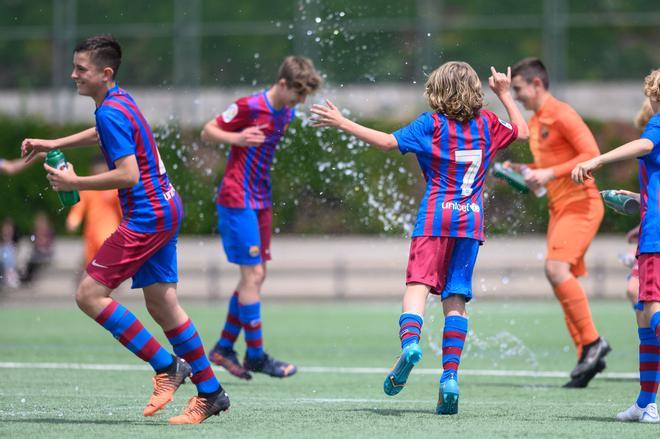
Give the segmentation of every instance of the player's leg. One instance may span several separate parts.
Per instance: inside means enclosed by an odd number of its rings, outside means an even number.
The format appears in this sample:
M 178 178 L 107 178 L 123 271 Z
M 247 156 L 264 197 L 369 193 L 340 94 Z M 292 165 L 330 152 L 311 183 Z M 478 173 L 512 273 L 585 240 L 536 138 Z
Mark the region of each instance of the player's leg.
M 124 280 L 132 276 L 147 259 L 162 246 L 162 237 L 157 234 L 140 234 L 121 226 L 105 242 L 89 265 L 76 294 L 76 302 L 81 309 L 105 328 L 121 343 L 139 357 L 150 364 L 158 376 L 175 364 L 174 357 L 164 349 L 141 323 L 134 314 L 110 297 L 111 292 Z
M 656 397 L 660 381 L 660 340 L 657 336 L 654 326 L 655 319 L 660 317 L 660 270 L 660 254 L 653 253 L 649 254 L 640 254 L 638 259 L 639 265 L 639 280 L 640 284 L 639 297 L 641 311 L 637 313 L 638 321 L 638 331 L 640 342 L 639 354 L 640 392 L 634 404 L 626 410 L 617 414 L 617 419 L 623 421 L 635 421 L 655 423 L 660 422 L 657 410 Z
M 468 331 L 468 320 L 465 305 L 472 297 L 472 276 L 479 248 L 479 241 L 471 239 L 456 239 L 450 264 L 447 274 L 447 280 L 442 292 L 443 306 L 445 321 L 443 332 L 443 373 L 440 379 L 438 403 L 436 409 L 437 414 L 449 415 L 458 413 L 459 392 L 458 379 L 458 370 Z
M 404 387 L 413 368 L 422 359 L 422 351 L 419 345 L 423 323 L 423 317 L 425 305 L 429 292 L 430 286 L 419 283 L 408 284 L 404 295 L 402 313 L 399 318 L 399 336 L 401 344 L 401 354 L 392 369 L 388 374 L 384 382 L 384 392 L 388 395 L 392 396 L 398 394 Z
M 178 424 L 198 423 L 229 408 L 229 398 L 217 379 L 205 354 L 203 344 L 194 324 L 178 302 L 176 291 L 176 283 L 159 282 L 143 287 L 145 300 L 148 310 L 156 322 L 160 325 L 171 344 L 177 357 L 176 365 L 166 372 L 154 378 L 154 394 L 145 412 L 155 412 L 172 400 L 172 396 L 183 380 L 189 376 L 197 389 L 198 395 L 192 398 L 182 415 L 171 418 L 169 423 Z
M 253 209 L 237 209 L 216 205 L 218 220 L 217 228 L 222 238 L 222 245 L 229 262 L 240 265 L 245 263 L 254 264 L 260 263 L 257 250 L 260 246 L 257 218 Z M 242 329 L 240 318 L 239 293 L 243 279 L 241 274 L 241 279 L 229 301 L 226 318 L 219 338 L 209 353 L 209 360 L 213 363 L 224 368 L 234 376 L 244 379 L 251 379 L 251 375 L 238 359 L 234 344 Z

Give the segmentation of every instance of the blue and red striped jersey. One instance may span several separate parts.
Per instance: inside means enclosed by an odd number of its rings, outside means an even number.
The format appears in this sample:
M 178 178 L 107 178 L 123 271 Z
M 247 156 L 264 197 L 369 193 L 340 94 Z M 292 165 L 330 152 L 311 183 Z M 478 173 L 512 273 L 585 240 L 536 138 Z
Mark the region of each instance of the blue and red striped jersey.
M 223 113 L 216 118 L 217 125 L 224 131 L 237 132 L 251 126 L 259 126 L 265 135 L 266 139 L 262 145 L 245 147 L 232 145 L 224 175 L 219 187 L 216 203 L 226 207 L 260 209 L 272 207 L 271 192 L 271 179 L 270 174 L 272 162 L 279 142 L 295 115 L 295 110 L 286 106 L 278 110 L 274 109 L 268 99 L 265 90 L 259 93 L 238 99 Z
M 641 225 L 639 239 L 639 253 L 655 253 L 660 252 L 660 142 L 660 114 L 655 114 L 648 122 L 641 138 L 650 140 L 653 144 L 653 148 L 651 152 L 639 158 L 639 176 L 641 203 L 640 209 L 641 217 Z
M 122 223 L 131 230 L 142 232 L 153 232 L 169 230 L 180 223 L 183 213 L 182 202 L 169 180 L 150 127 L 132 97 L 124 90 L 116 86 L 109 90 L 104 100 L 95 112 L 97 132 L 101 149 L 110 170 L 115 169 L 115 162 L 123 157 L 135 155 L 139 170 L 139 182 L 131 188 L 119 189 L 118 193 L 123 216 Z
M 475 118 L 463 123 L 447 118 L 444 114 L 425 112 L 407 126 L 400 129 L 393 133 L 402 154 L 410 152 L 416 155 L 426 182 L 426 189 L 421 202 L 412 236 L 436 236 L 470 238 L 483 241 L 483 185 L 487 169 L 493 155 L 499 150 L 504 148 L 517 138 L 517 127 L 500 119 L 491 111 L 482 108 Z

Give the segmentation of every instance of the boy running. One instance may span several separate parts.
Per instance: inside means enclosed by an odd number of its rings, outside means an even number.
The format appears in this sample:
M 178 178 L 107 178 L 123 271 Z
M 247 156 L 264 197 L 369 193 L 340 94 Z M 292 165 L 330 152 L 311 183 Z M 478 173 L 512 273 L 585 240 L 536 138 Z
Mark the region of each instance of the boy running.
M 458 368 L 468 329 L 468 321 L 465 305 L 472 297 L 472 274 L 479 246 L 483 243 L 483 185 L 487 169 L 495 153 L 517 139 L 527 139 L 527 126 L 509 91 L 511 72 L 499 73 L 492 67 L 489 84 L 506 109 L 512 123 L 502 121 L 492 112 L 483 108 L 483 97 L 479 78 L 470 65 L 463 62 L 447 62 L 432 72 L 426 83 L 425 95 L 432 112 L 425 112 L 407 126 L 389 134 L 368 128 L 349 120 L 328 100 L 326 106 L 314 105 L 311 110 L 317 117 L 316 127 L 336 127 L 384 151 L 398 149 L 403 154 L 410 152 L 416 155 L 426 181 L 426 189 L 420 205 L 411 243 L 402 311 L 399 320 L 402 354 L 384 382 L 384 392 L 389 395 L 396 395 L 402 390 L 413 367 L 421 360 L 422 352 L 419 343 L 426 301 L 429 293 L 439 295 L 442 299 L 445 322 L 443 336 L 443 365 L 436 414 L 456 414 L 458 410 Z
M 266 275 L 266 263 L 271 259 L 270 248 L 272 229 L 272 210 L 270 170 L 278 144 L 295 115 L 295 107 L 318 89 L 322 81 L 311 60 L 304 57 L 288 56 L 281 65 L 276 83 L 268 89 L 239 99 L 230 105 L 225 112 L 208 122 L 201 133 L 202 141 L 231 144 L 229 159 L 216 199 L 218 218 L 218 229 L 228 261 L 239 266 L 240 280 L 229 302 L 227 317 L 220 337 L 208 358 L 241 379 L 251 379 L 250 372 L 257 372 L 280 378 L 292 376 L 297 370 L 293 364 L 277 360 L 265 353 L 263 346 L 261 312 L 261 291 Z M 245 332 L 244 336 L 247 346 L 243 364 L 239 362 L 233 346 L 242 328 Z
M 639 273 L 639 302 L 641 311 L 637 313 L 638 333 L 640 341 L 639 355 L 640 373 L 640 392 L 634 404 L 626 410 L 617 414 L 616 418 L 621 421 L 635 421 L 649 423 L 656 423 L 660 422 L 657 410 L 656 397 L 660 380 L 660 113 L 660 68 L 650 73 L 644 80 L 644 93 L 648 98 L 654 114 L 649 121 L 640 138 L 590 160 L 577 164 L 572 172 L 572 178 L 577 183 L 583 183 L 592 179 L 592 172 L 608 163 L 635 158 L 639 161 L 640 203 L 641 225 L 639 235 L 638 255 Z
M 51 186 L 57 191 L 118 189 L 123 218 L 119 227 L 105 242 L 90 263 L 76 293 L 76 301 L 81 310 L 110 332 L 118 341 L 153 368 L 155 372 L 153 393 L 143 412 L 144 416 L 153 416 L 170 402 L 179 386 L 190 376 L 199 394 L 191 399 L 181 415 L 169 419 L 170 424 L 196 424 L 229 408 L 229 398 L 217 380 L 205 355 L 201 340 L 194 325 L 178 302 L 176 293 L 177 279 L 176 242 L 183 215 L 183 206 L 177 191 L 170 183 L 150 128 L 132 97 L 115 83 L 115 77 L 121 62 L 121 48 L 111 35 L 101 35 L 86 39 L 74 49 L 72 77 L 80 95 L 92 97 L 96 105 L 96 126 L 70 136 L 53 140 L 24 139 L 20 152 L 30 160 L 38 153 L 63 148 L 99 144 L 109 170 L 93 176 L 77 176 L 69 162 L 67 169 L 61 171 L 44 164 Z M 142 288 L 147 309 L 156 322 L 161 326 L 173 347 L 174 355 L 165 350 L 130 311 L 110 297 L 112 293 L 124 280 L 133 277 L 132 288 Z
M 530 171 L 524 179 L 530 187 L 547 186 L 549 202 L 549 220 L 547 232 L 547 251 L 545 263 L 545 273 L 563 310 L 567 327 L 577 351 L 578 363 L 570 374 L 571 380 L 563 386 L 569 388 L 584 388 L 595 375 L 606 368 L 604 358 L 611 349 L 607 342 L 601 337 L 594 324 L 586 294 L 576 277 L 586 275 L 584 256 L 598 229 L 604 215 L 604 207 L 597 187 L 593 180 L 582 186 L 575 185 L 570 178 L 570 172 L 576 164 L 599 154 L 598 146 L 591 132 L 581 118 L 569 105 L 554 98 L 548 89 L 549 85 L 548 74 L 542 62 L 536 58 L 527 58 L 518 62 L 512 69 L 512 84 L 517 100 L 534 113 L 529 122 L 530 139 L 529 144 L 535 162 L 527 165 Z M 521 164 L 509 164 L 519 171 Z

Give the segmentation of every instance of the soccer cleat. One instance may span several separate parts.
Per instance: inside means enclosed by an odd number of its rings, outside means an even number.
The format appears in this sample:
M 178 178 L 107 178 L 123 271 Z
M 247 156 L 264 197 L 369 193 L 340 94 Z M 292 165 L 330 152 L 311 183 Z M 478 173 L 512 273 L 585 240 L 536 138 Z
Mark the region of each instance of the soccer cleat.
M 635 402 L 632 406 L 616 415 L 616 419 L 620 421 L 627 422 L 659 423 L 660 419 L 658 415 L 657 406 L 655 403 L 648 404 L 645 408 L 640 408 Z
M 181 415 L 170 418 L 169 423 L 174 425 L 189 424 L 199 424 L 211 416 L 217 415 L 221 412 L 228 410 L 230 406 L 229 398 L 226 392 L 221 388 L 219 393 L 215 395 L 206 397 L 194 396 L 190 399 L 188 404 Z
M 236 353 L 233 349 L 220 347 L 216 345 L 209 354 L 209 360 L 214 364 L 222 367 L 231 374 L 242 379 L 249 380 L 253 377 L 244 366 L 238 360 Z
M 178 357 L 174 357 L 175 365 L 169 371 L 153 376 L 154 389 L 149 401 L 143 412 L 143 416 L 152 416 L 162 409 L 173 400 L 173 396 L 180 385 L 184 383 L 185 379 L 192 375 L 192 367 L 183 359 Z
M 422 358 L 422 351 L 418 344 L 419 343 L 409 343 L 403 350 L 395 365 L 387 376 L 384 382 L 384 392 L 388 395 L 393 396 L 399 393 L 405 385 L 412 369 Z
M 583 352 L 579 362 L 570 374 L 571 378 L 577 378 L 578 376 L 597 368 L 599 361 L 603 359 L 612 349 L 604 338 L 600 337 L 598 340 L 583 348 Z
M 261 373 L 274 377 L 281 378 L 293 376 L 297 371 L 296 366 L 292 364 L 272 358 L 268 354 L 264 354 L 262 357 L 255 359 L 251 359 L 246 356 L 244 360 L 244 367 L 249 371 Z
M 455 376 L 451 375 L 445 382 L 440 384 L 438 403 L 436 409 L 436 414 L 447 415 L 458 414 L 459 390 L 458 383 Z
M 597 363 L 597 367 L 575 378 L 573 378 L 568 382 L 561 387 L 566 388 L 583 388 L 587 387 L 589 383 L 595 376 L 597 374 L 603 371 L 606 367 L 606 362 L 602 359 Z

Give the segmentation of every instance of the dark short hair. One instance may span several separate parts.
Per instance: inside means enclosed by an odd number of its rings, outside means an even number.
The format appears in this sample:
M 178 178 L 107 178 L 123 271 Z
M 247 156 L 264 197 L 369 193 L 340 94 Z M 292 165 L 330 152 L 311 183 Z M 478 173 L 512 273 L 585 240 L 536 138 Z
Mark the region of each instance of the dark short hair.
M 519 76 L 523 77 L 530 84 L 534 78 L 539 78 L 542 82 L 546 90 L 549 89 L 549 79 L 546 67 L 540 59 L 533 57 L 525 58 L 517 62 L 512 68 L 512 77 Z
M 96 66 L 101 68 L 110 67 L 113 71 L 113 79 L 118 71 L 121 61 L 122 52 L 119 44 L 111 34 L 104 34 L 88 38 L 77 45 L 73 53 L 84 52 L 90 53 L 90 59 Z

